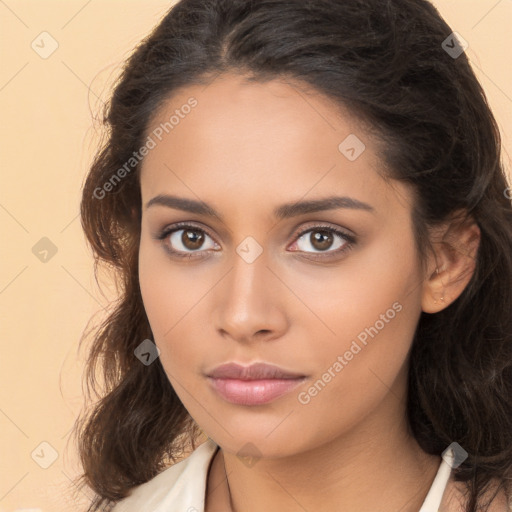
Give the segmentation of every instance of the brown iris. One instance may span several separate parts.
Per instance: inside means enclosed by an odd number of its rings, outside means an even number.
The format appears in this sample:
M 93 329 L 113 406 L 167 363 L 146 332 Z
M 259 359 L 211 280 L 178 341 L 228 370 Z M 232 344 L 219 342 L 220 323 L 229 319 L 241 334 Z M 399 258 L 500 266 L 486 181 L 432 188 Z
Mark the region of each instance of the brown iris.
M 204 241 L 204 234 L 199 231 L 195 230 L 184 230 L 182 236 L 182 242 L 184 246 L 191 250 L 198 249 L 201 247 Z
M 329 249 L 333 242 L 333 234 L 328 231 L 323 231 L 317 230 L 312 232 L 310 236 L 310 240 L 312 245 L 315 249 L 322 250 Z

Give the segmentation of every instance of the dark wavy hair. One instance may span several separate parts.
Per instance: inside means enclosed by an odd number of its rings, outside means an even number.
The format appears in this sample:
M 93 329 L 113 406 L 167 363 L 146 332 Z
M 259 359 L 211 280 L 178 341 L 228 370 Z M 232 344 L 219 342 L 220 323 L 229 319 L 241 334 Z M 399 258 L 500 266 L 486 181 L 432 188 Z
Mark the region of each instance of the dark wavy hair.
M 469 453 L 467 459 L 454 470 L 456 480 L 467 482 L 467 512 L 482 510 L 482 501 L 492 487 L 511 492 L 512 470 L 512 208 L 502 163 L 500 134 L 483 91 L 464 53 L 457 57 L 444 50 L 452 30 L 427 0 L 180 0 L 127 59 L 102 118 L 108 133 L 86 177 L 81 205 L 81 222 L 95 258 L 95 273 L 105 263 L 117 278 L 119 298 L 101 325 L 95 327 L 85 374 L 89 388 L 96 391 L 95 403 L 84 410 L 75 427 L 83 469 L 80 482 L 96 492 L 89 511 L 106 510 L 177 459 L 189 442 L 194 449 L 200 431 L 174 391 L 159 360 L 146 367 L 134 355 L 134 350 L 145 338 L 154 339 L 143 306 L 138 279 L 138 252 L 141 216 L 139 164 L 102 197 L 98 192 L 144 143 L 152 117 L 180 87 L 210 83 L 218 74 L 232 72 L 260 82 L 281 78 L 311 87 L 350 111 L 378 133 L 387 177 L 410 184 L 416 196 L 412 216 L 422 263 L 429 247 L 428 230 L 462 209 L 479 225 L 481 236 L 473 276 L 457 300 L 437 314 L 421 314 L 412 346 L 409 371 L 407 413 L 411 431 L 424 451 L 439 456 L 447 446 L 456 441 Z

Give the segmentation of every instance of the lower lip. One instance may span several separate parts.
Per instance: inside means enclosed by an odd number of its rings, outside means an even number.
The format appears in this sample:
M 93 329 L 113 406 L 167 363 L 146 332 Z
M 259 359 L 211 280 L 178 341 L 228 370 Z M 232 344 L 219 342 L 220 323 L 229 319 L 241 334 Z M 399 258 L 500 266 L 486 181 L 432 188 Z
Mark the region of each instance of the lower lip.
M 258 405 L 268 403 L 291 391 L 304 381 L 306 377 L 291 379 L 273 379 L 251 380 L 245 380 L 221 378 L 207 378 L 215 390 L 228 402 L 240 405 Z

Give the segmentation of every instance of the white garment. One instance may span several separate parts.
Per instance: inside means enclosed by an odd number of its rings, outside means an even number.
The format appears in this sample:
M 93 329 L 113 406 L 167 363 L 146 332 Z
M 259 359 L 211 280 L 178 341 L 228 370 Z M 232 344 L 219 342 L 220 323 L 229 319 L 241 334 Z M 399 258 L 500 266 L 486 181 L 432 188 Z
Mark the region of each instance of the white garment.
M 131 495 L 116 504 L 111 512 L 204 512 L 208 467 L 219 446 L 209 437 L 205 442 L 196 448 L 189 456 L 160 473 L 149 481 L 133 489 Z M 419 512 L 438 512 L 445 489 L 451 473 L 451 464 L 443 459 L 433 483 Z M 448 452 L 446 458 L 452 461 L 452 454 Z

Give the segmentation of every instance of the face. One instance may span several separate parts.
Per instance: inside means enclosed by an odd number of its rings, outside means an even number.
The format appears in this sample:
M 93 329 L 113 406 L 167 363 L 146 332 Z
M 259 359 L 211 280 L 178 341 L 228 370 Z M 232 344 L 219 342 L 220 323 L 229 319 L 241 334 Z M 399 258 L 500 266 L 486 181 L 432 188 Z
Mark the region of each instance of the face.
M 227 451 L 237 452 L 251 442 L 262 456 L 286 456 L 308 450 L 372 424 L 377 429 L 386 418 L 400 413 L 403 402 L 396 398 L 405 389 L 409 351 L 421 310 L 421 267 L 415 246 L 411 216 L 412 192 L 400 183 L 385 181 L 379 173 L 384 167 L 374 142 L 356 118 L 334 107 L 326 98 L 283 82 L 248 83 L 238 75 L 223 75 L 208 86 L 189 86 L 172 97 L 153 119 L 147 133 L 153 142 L 142 164 L 141 187 L 143 208 L 139 260 L 139 273 L 142 296 L 162 364 L 175 391 L 200 428 Z M 216 367 L 230 361 L 246 366 L 256 361 L 273 364 L 302 378 L 247 383 L 207 378 Z

